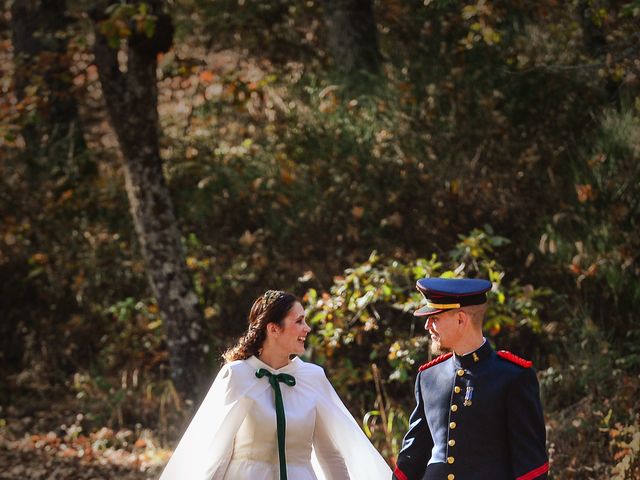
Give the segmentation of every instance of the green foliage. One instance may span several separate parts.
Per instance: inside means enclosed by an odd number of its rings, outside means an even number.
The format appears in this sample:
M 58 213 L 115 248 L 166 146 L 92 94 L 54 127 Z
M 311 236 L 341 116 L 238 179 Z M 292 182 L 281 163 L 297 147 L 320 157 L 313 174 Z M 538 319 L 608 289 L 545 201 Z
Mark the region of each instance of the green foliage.
M 163 355 L 157 355 L 162 350 L 165 337 L 162 327 L 163 322 L 160 317 L 157 305 L 153 301 L 141 302 L 130 297 L 113 305 L 106 310 L 109 317 L 110 327 L 100 341 L 101 345 L 100 353 L 96 360 L 99 364 L 100 370 L 112 371 L 128 367 L 133 364 L 144 365 L 151 370 L 155 363 L 165 360 Z M 122 352 L 130 352 L 134 355 L 124 356 Z
M 627 110 L 620 112 L 605 112 L 601 120 L 600 128 L 590 148 L 575 159 L 575 193 L 568 201 L 567 205 L 554 216 L 540 242 L 541 251 L 564 271 L 572 276 L 583 301 L 582 310 L 590 313 L 589 320 L 606 332 L 610 341 L 622 340 L 629 349 L 627 353 L 637 355 L 634 343 L 626 341 L 630 335 L 636 335 L 639 320 L 631 312 L 640 299 L 640 271 L 637 254 L 640 244 L 636 233 L 640 216 L 640 186 L 637 180 L 640 176 L 640 122 L 636 114 Z
M 71 387 L 78 401 L 78 406 L 85 414 L 85 423 L 88 431 L 107 424 L 120 428 L 131 425 L 154 423 L 158 425 L 158 434 L 163 441 L 175 435 L 184 414 L 184 406 L 179 395 L 169 380 L 156 381 L 137 369 L 130 370 L 125 369 L 116 377 L 104 377 L 97 371 L 79 371 L 74 375 Z
M 278 0 L 263 1 L 259 0 L 179 0 L 180 8 L 176 12 L 178 37 L 199 37 L 204 45 L 214 45 L 221 50 L 240 47 L 253 55 L 265 55 L 275 61 L 285 63 L 293 59 L 301 59 L 320 58 L 324 56 L 322 45 L 324 32 L 320 6 L 321 2 L 312 1 Z
M 305 296 L 308 307 L 308 319 L 316 334 L 310 341 L 311 356 L 314 361 L 327 366 L 341 394 L 352 405 L 368 405 L 381 399 L 373 396 L 369 386 L 373 379 L 371 363 L 380 371 L 391 398 L 407 398 L 408 386 L 419 364 L 427 360 L 427 340 L 423 328 L 423 322 L 414 318 L 411 313 L 424 301 L 415 287 L 416 280 L 425 277 L 463 277 L 469 275 L 479 275 L 492 280 L 493 284 L 491 305 L 486 318 L 487 334 L 494 343 L 503 345 L 512 344 L 529 331 L 535 343 L 527 345 L 528 353 L 534 352 L 543 339 L 539 313 L 543 299 L 551 294 L 548 290 L 536 288 L 530 285 L 523 289 L 516 281 L 504 282 L 504 269 L 488 254 L 494 246 L 505 245 L 506 239 L 491 234 L 488 226 L 485 230 L 475 230 L 468 236 L 462 236 L 456 247 L 446 258 L 440 259 L 435 255 L 409 262 L 388 259 L 374 252 L 367 261 L 345 270 L 344 275 L 335 278 L 328 292 L 319 293 L 311 288 Z
M 354 413 L 365 416 L 365 430 L 389 459 L 396 455 L 411 406 L 411 381 L 417 366 L 428 358 L 422 324 L 410 314 L 421 302 L 414 280 L 426 275 L 487 277 L 495 284 L 485 331 L 492 342 L 532 359 L 538 367 L 553 441 L 554 469 L 571 472 L 581 464 L 606 478 L 636 473 L 637 391 L 629 386 L 640 368 L 640 330 L 635 312 L 640 298 L 638 260 L 639 105 L 636 57 L 638 1 L 542 1 L 536 2 L 476 1 L 376 2 L 384 82 L 358 90 L 327 72 L 321 2 L 237 0 L 181 0 L 172 5 L 178 31 L 176 48 L 159 58 L 161 145 L 167 179 L 176 205 L 189 269 L 205 314 L 212 355 L 218 355 L 245 327 L 246 313 L 254 297 L 266 288 L 283 288 L 305 293 L 315 331 L 310 338 L 312 358 L 326 365 L 334 383 Z M 58 33 L 73 44 L 61 56 L 42 56 L 25 89 L 17 91 L 9 28 L 0 29 L 0 275 L 1 340 L 0 363 L 9 380 L 1 392 L 7 399 L 27 371 L 32 385 L 67 384 L 99 422 L 130 424 L 141 421 L 166 433 L 182 409 L 167 378 L 166 340 L 146 280 L 109 131 L 101 124 L 99 87 L 78 26 Z M 118 2 L 103 26 L 114 47 L 136 35 L 152 36 L 157 25 L 152 11 L 143 3 Z M 80 153 L 63 129 L 45 124 L 59 91 L 78 94 L 89 151 Z M 66 88 L 51 87 L 47 76 L 58 64 L 72 66 L 59 77 Z
M 637 454 L 640 440 L 638 410 L 638 381 L 633 377 L 615 369 L 601 376 L 600 383 L 596 384 L 569 406 L 554 412 L 547 423 L 550 433 L 548 437 L 549 445 L 550 461 L 557 465 L 571 465 L 571 474 L 578 478 L 614 478 L 620 480 L 631 480 L 636 478 L 639 471 L 638 458 Z M 560 387 L 560 395 L 571 390 L 563 387 L 560 383 L 571 382 L 574 378 L 588 373 L 587 368 L 595 368 L 591 366 L 571 373 L 553 388 Z M 580 463 L 575 460 L 582 458 L 590 460 Z
M 122 41 L 131 37 L 134 33 L 143 34 L 148 38 L 152 38 L 155 31 L 157 20 L 157 16 L 151 13 L 152 11 L 151 6 L 147 3 L 141 2 L 136 4 L 124 3 L 113 3 L 104 10 L 109 19 L 104 20 L 99 23 L 99 31 L 106 37 L 110 47 L 116 49 L 120 48 Z
M 371 367 L 377 395 L 375 403 L 378 409 L 368 411 L 364 416 L 362 422 L 364 432 L 379 449 L 380 453 L 386 458 L 396 459 L 402 445 L 402 437 L 396 433 L 408 431 L 409 425 L 409 417 L 402 407 L 389 406 L 385 401 L 386 392 L 383 381 L 380 376 L 380 371 L 374 363 Z

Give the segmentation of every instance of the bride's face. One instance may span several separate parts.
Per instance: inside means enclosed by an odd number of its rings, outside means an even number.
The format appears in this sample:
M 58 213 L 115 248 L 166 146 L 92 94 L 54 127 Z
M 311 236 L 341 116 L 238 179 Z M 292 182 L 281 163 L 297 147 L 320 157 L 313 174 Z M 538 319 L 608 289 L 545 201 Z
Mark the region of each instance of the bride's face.
M 305 320 L 305 313 L 301 304 L 296 301 L 283 320 L 278 330 L 277 335 L 274 335 L 274 345 L 284 353 L 289 354 L 295 354 L 299 355 L 304 353 L 306 336 L 311 330 Z

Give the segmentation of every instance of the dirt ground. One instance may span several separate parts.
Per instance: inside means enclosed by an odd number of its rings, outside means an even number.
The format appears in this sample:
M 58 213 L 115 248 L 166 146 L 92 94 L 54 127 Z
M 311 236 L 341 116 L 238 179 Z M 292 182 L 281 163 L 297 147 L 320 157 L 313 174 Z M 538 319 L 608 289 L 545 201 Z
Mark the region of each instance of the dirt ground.
M 43 451 L 34 450 L 30 451 L 10 450 L 4 447 L 0 451 L 0 480 L 107 480 L 111 479 L 128 480 L 152 480 L 158 477 L 159 471 L 140 472 L 130 468 L 108 465 L 101 465 L 97 463 L 88 463 L 76 458 L 60 458 Z
M 128 480 L 156 480 L 171 451 L 161 448 L 150 430 L 139 429 L 135 431 L 124 429 L 115 430 L 87 423 L 85 418 L 74 409 L 74 405 L 64 401 L 48 403 L 48 409 L 42 398 L 22 397 L 10 406 L 0 405 L 0 480 L 105 480 L 109 479 Z

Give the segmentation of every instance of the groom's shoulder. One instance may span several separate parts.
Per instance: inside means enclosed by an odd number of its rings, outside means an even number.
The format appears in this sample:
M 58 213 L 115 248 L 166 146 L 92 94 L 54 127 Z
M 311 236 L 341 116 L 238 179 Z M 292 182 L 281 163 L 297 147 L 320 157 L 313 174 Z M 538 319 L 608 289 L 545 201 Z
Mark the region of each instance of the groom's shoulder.
M 449 359 L 453 354 L 450 352 L 439 356 L 424 364 L 419 367 L 418 371 L 421 372 L 437 365 Z

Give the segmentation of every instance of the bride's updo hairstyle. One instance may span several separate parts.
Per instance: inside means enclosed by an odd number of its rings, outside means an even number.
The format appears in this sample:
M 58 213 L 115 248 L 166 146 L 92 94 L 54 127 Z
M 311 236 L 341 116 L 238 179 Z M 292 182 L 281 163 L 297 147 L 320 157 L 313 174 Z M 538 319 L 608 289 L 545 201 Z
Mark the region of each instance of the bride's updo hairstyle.
M 274 323 L 281 326 L 283 320 L 294 305 L 299 300 L 293 295 L 284 291 L 274 290 L 268 290 L 254 301 L 248 317 L 249 325 L 248 329 L 239 340 L 236 345 L 226 351 L 223 355 L 224 360 L 228 362 L 247 359 L 253 355 L 258 355 L 266 338 L 266 331 L 268 323 Z

